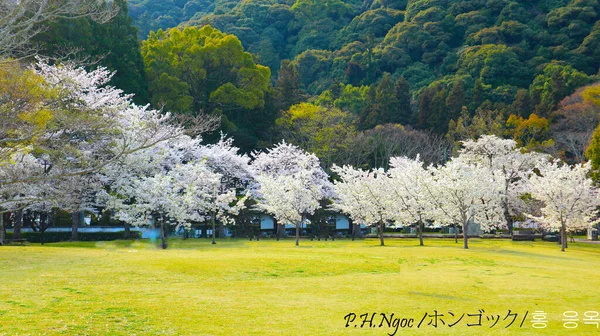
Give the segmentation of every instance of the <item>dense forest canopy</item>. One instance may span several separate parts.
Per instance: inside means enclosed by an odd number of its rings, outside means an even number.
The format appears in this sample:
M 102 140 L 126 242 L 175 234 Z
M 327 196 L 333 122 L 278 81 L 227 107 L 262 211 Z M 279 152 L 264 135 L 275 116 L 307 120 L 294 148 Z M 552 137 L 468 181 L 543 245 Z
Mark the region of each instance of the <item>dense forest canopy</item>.
M 325 162 L 339 162 L 355 154 L 344 153 L 348 148 L 357 149 L 357 139 L 381 131 L 419 132 L 428 137 L 443 138 L 451 143 L 484 134 L 492 134 L 515 139 L 520 145 L 561 155 L 571 161 L 584 158 L 581 142 L 589 143 L 590 130 L 578 130 L 581 139 L 564 139 L 567 130 L 579 120 L 592 120 L 591 129 L 597 125 L 598 110 L 585 114 L 568 102 L 561 102 L 577 90 L 596 81 L 600 64 L 600 2 L 588 0 L 547 0 L 537 1 L 475 0 L 471 1 L 425 0 L 394 1 L 390 0 L 169 0 L 129 0 L 129 12 L 137 28 L 122 28 L 144 40 L 142 50 L 144 65 L 128 83 L 118 83 L 128 92 L 134 93 L 154 105 L 185 113 L 201 110 L 220 113 L 225 117 L 223 130 L 236 136 L 237 145 L 246 151 L 265 147 L 281 138 L 307 144 L 317 153 L 328 153 Z M 332 141 L 331 137 L 303 134 L 317 127 L 324 133 L 343 128 L 345 138 Z M 378 159 L 376 141 L 372 139 L 362 145 L 372 148 L 365 165 L 373 165 Z M 191 37 L 192 27 L 201 35 L 210 32 L 211 38 L 229 42 L 206 45 L 202 37 Z M 139 54 L 129 53 L 128 71 L 139 68 Z M 236 58 L 236 62 L 210 63 L 211 57 Z M 77 40 L 77 33 L 67 29 L 69 40 Z M 81 38 L 93 28 L 77 29 Z M 403 127 L 378 127 L 394 123 Z M 118 63 L 107 56 L 104 62 Z

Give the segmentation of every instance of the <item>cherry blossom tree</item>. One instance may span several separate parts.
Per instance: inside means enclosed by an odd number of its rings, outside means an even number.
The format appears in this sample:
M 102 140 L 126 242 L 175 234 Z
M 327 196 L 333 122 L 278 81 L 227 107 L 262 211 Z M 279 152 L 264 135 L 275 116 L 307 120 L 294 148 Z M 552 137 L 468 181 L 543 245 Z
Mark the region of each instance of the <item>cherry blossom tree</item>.
M 533 172 L 534 168 L 541 162 L 547 159 L 546 155 L 534 152 L 524 153 L 519 150 L 515 141 L 499 138 L 493 135 L 482 135 L 477 141 L 469 140 L 463 142 L 463 147 L 460 152 L 461 158 L 471 164 L 480 164 L 490 169 L 495 174 L 495 178 L 499 180 L 503 186 L 501 193 L 501 202 L 505 224 L 508 228 L 510 233 L 512 233 L 512 218 L 519 216 L 524 206 L 521 196 L 523 192 L 527 188 L 528 178 Z
M 184 136 L 160 143 L 153 147 L 129 155 L 105 175 L 104 179 L 108 189 L 101 196 L 109 207 L 117 210 L 117 217 L 136 226 L 145 225 L 153 218 L 161 224 L 162 236 L 166 240 L 164 232 L 168 223 L 189 229 L 190 222 L 204 222 L 211 221 L 213 226 L 213 242 L 215 242 L 215 225 L 216 221 L 226 224 L 235 224 L 233 217 L 243 209 L 248 196 L 237 197 L 236 190 L 251 181 L 253 172 L 250 168 L 248 156 L 237 155 L 237 148 L 231 146 L 232 141 L 223 139 L 216 144 L 208 145 L 201 145 L 201 139 Z M 158 189 L 161 195 L 155 195 L 154 189 Z
M 96 196 L 103 186 L 101 182 L 101 175 L 97 173 L 74 176 L 53 181 L 45 182 L 54 184 L 53 195 L 57 207 L 62 209 L 71 213 L 72 232 L 71 237 L 72 242 L 78 240 L 78 229 L 81 224 L 80 219 L 84 211 L 91 211 L 98 205 Z
M 113 74 L 103 67 L 90 72 L 72 64 L 50 65 L 40 60 L 31 71 L 13 67 L 9 74 L 3 74 L 4 83 L 12 84 L 0 100 L 0 113 L 4 120 L 0 127 L 0 193 L 4 194 L 0 202 L 0 208 L 7 212 L 16 206 L 21 208 L 37 196 L 34 189 L 52 185 L 56 195 L 45 191 L 42 196 L 49 200 L 61 200 L 62 207 L 79 209 L 85 192 L 85 198 L 91 199 L 100 180 L 104 183 L 124 180 L 115 176 L 130 176 L 123 167 L 134 167 L 131 172 L 139 172 L 157 162 L 154 156 L 167 152 L 172 156 L 183 155 L 187 150 L 167 151 L 168 146 L 175 147 L 180 138 L 184 144 L 190 138 L 187 134 L 195 135 L 214 128 L 218 123 L 218 118 L 201 116 L 197 119 L 174 119 L 167 113 L 131 103 L 131 95 L 126 95 L 119 89 L 106 85 Z M 25 170 L 19 157 L 27 157 L 30 163 Z M 198 144 L 188 145 L 198 151 Z M 155 175 L 151 173 L 139 175 L 149 177 Z M 82 182 L 92 180 L 96 182 L 83 184 Z M 172 166 L 181 160 L 173 160 Z M 76 224 L 72 233 L 76 236 Z M 19 192 L 11 194 L 11 189 Z M 164 146 L 158 146 L 163 143 L 170 143 Z M 139 152 L 143 155 L 134 155 Z
M 182 211 L 171 215 L 184 225 L 188 225 L 189 221 L 193 221 L 202 222 L 210 219 L 212 226 L 212 244 L 216 244 L 215 238 L 216 224 L 216 219 L 225 224 L 235 224 L 235 220 L 232 216 L 237 215 L 245 206 L 245 202 L 249 195 L 248 193 L 242 197 L 238 199 L 235 187 L 230 187 L 223 183 L 224 179 L 222 174 L 210 170 L 205 161 L 199 161 L 178 166 L 169 173 L 175 180 L 175 186 L 180 198 L 181 207 Z
M 255 177 L 255 173 L 250 164 L 250 156 L 243 154 L 239 154 L 239 148 L 233 146 L 233 138 L 227 138 L 222 134 L 220 139 L 217 143 L 204 145 L 200 146 L 198 157 L 202 159 L 212 171 L 221 174 L 221 180 L 216 194 L 223 195 L 231 193 L 235 196 L 235 190 L 247 190 Z M 230 222 L 231 216 L 225 216 L 223 220 L 219 219 L 219 234 L 224 235 L 224 230 L 225 224 Z M 220 207 L 215 213 L 221 213 L 238 214 L 241 208 L 236 210 Z M 236 202 L 242 206 L 247 197 Z M 215 235 L 215 229 L 213 226 L 213 243 Z
M 333 207 L 349 215 L 353 221 L 370 225 L 376 225 L 378 228 L 381 246 L 384 246 L 384 230 L 386 223 L 398 217 L 394 212 L 403 210 L 394 208 L 392 192 L 390 192 L 391 180 L 387 173 L 382 169 L 377 169 L 369 171 L 365 171 L 348 166 L 333 166 L 332 171 L 339 175 L 341 181 L 336 181 L 334 184 L 335 195 Z
M 427 192 L 428 187 L 432 184 L 432 175 L 430 171 L 424 167 L 420 159 L 418 154 L 415 160 L 405 157 L 394 157 L 390 159 L 390 168 L 388 172 L 391 178 L 389 191 L 393 193 L 395 203 L 394 208 L 399 209 L 395 212 L 396 216 L 395 221 L 409 224 L 418 223 L 418 233 L 420 245 L 423 246 L 423 232 L 424 226 L 434 206 Z
M 0 246 L 5 241 L 4 230 L 3 214 L 9 212 L 17 212 L 17 215 L 22 213 L 23 209 L 39 201 L 43 194 L 40 189 L 40 184 L 35 184 L 20 183 L 4 186 L 0 186 Z M 29 172 L 43 169 L 41 163 L 32 155 L 22 151 L 14 153 L 11 157 L 11 165 L 0 166 L 0 178 L 16 178 Z M 12 239 L 19 239 L 20 227 L 20 222 L 18 219 L 15 224 L 15 233 Z
M 498 226 L 503 213 L 500 202 L 502 185 L 489 168 L 468 164 L 463 160 L 458 158 L 450 161 L 441 167 L 431 169 L 433 173 L 432 177 L 433 183 L 426 188 L 429 196 L 434 205 L 432 209 L 432 218 L 442 223 L 449 224 L 461 223 L 462 227 L 464 243 L 464 248 L 468 250 L 468 226 L 471 221 L 476 221 L 480 224 L 483 231 L 488 231 Z
M 0 179 L 0 185 L 23 183 L 90 174 L 98 171 L 137 151 L 152 147 L 161 142 L 181 137 L 186 134 L 196 135 L 214 128 L 218 123 L 218 118 L 201 115 L 197 118 L 176 120 L 168 113 L 150 109 L 146 106 L 137 106 L 131 102 L 131 95 L 126 95 L 120 90 L 107 85 L 113 73 L 102 67 L 90 72 L 73 64 L 51 65 L 39 60 L 35 67 L 36 79 L 19 79 L 34 82 L 35 86 L 48 91 L 50 96 L 28 105 L 31 110 L 25 115 L 14 107 L 13 92 L 7 92 L 6 104 L 0 106 L 5 122 L 0 125 L 0 164 L 9 165 L 12 154 L 28 148 L 30 153 L 41 153 L 48 164 L 48 168 L 29 175 Z
M 104 168 L 102 178 L 105 188 L 97 194 L 98 202 L 115 211 L 117 217 L 128 225 L 145 226 L 152 222 L 161 226 L 161 238 L 166 249 L 166 237 L 165 233 L 167 220 L 172 219 L 174 224 L 181 225 L 185 224 L 184 210 L 181 200 L 181 189 L 177 187 L 177 181 L 169 173 L 184 162 L 192 162 L 197 159 L 201 139 L 182 136 L 182 137 L 166 140 L 122 158 L 114 164 Z M 157 198 L 151 197 L 158 192 Z
M 588 177 L 591 167 L 589 162 L 582 165 L 569 166 L 557 160 L 538 166 L 539 174 L 532 175 L 530 179 L 530 187 L 529 191 L 532 197 L 543 202 L 544 206 L 540 209 L 542 216 L 531 216 L 543 223 L 549 228 L 560 231 L 561 241 L 561 251 L 565 251 L 567 244 L 567 231 L 588 227 L 598 221 L 597 216 L 597 208 L 600 202 L 597 188 L 593 187 L 593 182 Z
M 281 223 L 293 224 L 296 229 L 296 246 L 299 245 L 300 227 L 307 222 L 307 217 L 315 212 L 320 206 L 319 201 L 332 196 L 332 188 L 327 175 L 319 164 L 318 158 L 313 154 L 307 153 L 296 146 L 282 142 L 266 152 L 260 153 L 255 153 L 255 158 L 252 165 L 257 175 L 253 191 L 257 203 L 256 207 L 271 214 Z
M 222 183 L 230 187 L 245 188 L 252 182 L 255 176 L 255 172 L 250 165 L 251 158 L 245 154 L 239 154 L 239 148 L 233 145 L 233 138 L 228 138 L 222 134 L 220 140 L 214 144 L 200 145 L 197 156 L 206 162 L 206 165 L 213 171 L 222 175 Z

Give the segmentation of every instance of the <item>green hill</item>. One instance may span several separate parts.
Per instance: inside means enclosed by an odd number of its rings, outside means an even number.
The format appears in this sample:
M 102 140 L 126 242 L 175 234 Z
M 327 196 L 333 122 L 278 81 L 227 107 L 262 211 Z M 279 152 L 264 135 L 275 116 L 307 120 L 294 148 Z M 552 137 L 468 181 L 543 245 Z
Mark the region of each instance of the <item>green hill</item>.
M 595 82 L 600 64 L 600 5 L 598 1 L 579 0 L 575 1 L 548 0 L 542 1 L 477 0 L 471 1 L 429 0 L 406 1 L 373 0 L 247 0 L 243 1 L 221 0 L 170 1 L 130 0 L 130 12 L 143 37 L 151 30 L 188 25 L 210 25 L 223 32 L 235 35 L 257 63 L 268 66 L 271 70 L 274 89 L 278 90 L 277 76 L 282 60 L 291 60 L 290 67 L 297 72 L 304 100 L 319 96 L 319 100 L 353 113 L 359 130 L 392 121 L 449 136 L 453 141 L 483 133 L 494 133 L 512 138 L 537 121 L 529 119 L 532 113 L 542 121 L 542 130 L 554 121 L 554 113 L 560 101 L 581 87 Z M 387 106 L 377 99 L 376 90 L 380 87 L 379 97 L 385 96 L 384 89 L 393 90 L 393 85 L 379 85 L 387 73 L 392 84 L 402 79 L 409 90 L 412 101 L 409 114 L 399 111 L 403 116 L 382 116 L 382 112 L 394 114 L 399 103 L 392 101 Z M 549 135 L 539 131 L 532 139 L 522 141 L 522 145 L 551 146 Z M 390 91 L 388 96 L 396 100 L 399 93 Z M 506 123 L 513 114 L 512 123 Z

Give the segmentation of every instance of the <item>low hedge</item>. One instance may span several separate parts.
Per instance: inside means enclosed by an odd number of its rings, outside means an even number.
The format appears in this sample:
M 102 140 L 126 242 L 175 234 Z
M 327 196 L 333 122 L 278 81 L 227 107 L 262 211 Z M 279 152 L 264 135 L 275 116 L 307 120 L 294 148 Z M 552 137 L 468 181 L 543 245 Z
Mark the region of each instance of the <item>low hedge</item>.
M 121 239 L 125 239 L 123 230 L 118 232 L 78 232 L 78 241 L 109 241 Z M 71 240 L 72 232 L 55 232 L 51 231 L 44 234 L 44 242 L 48 243 L 55 242 L 67 241 Z M 21 238 L 33 243 L 41 243 L 42 235 L 40 232 L 21 232 Z M 137 231 L 130 231 L 130 239 L 141 239 L 141 232 Z M 6 237 L 7 240 L 12 239 L 13 233 L 7 232 Z

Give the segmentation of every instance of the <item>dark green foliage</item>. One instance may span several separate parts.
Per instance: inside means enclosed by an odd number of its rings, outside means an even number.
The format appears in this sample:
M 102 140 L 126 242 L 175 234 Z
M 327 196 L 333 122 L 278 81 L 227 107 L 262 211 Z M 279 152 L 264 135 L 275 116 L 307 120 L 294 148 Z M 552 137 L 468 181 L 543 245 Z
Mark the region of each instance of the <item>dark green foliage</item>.
M 139 48 L 140 44 L 137 37 L 137 30 L 133 25 L 133 21 L 128 13 L 127 2 L 123 0 L 115 0 L 121 9 L 119 14 L 104 25 L 85 18 L 67 20 L 63 19 L 50 23 L 48 30 L 35 37 L 35 43 L 39 46 L 41 54 L 55 58 L 70 58 L 83 61 L 83 63 L 97 63 L 116 73 L 109 83 L 127 93 L 135 94 L 134 101 L 139 104 L 145 104 L 149 102 L 148 91 L 143 62 Z
M 51 231 L 46 233 L 34 232 L 21 232 L 21 238 L 26 240 L 31 243 L 41 243 L 43 238 L 45 243 L 59 242 L 64 241 L 71 241 L 71 232 L 55 232 Z M 78 241 L 109 241 L 121 239 L 124 239 L 124 231 L 119 232 L 78 232 Z M 137 231 L 130 231 L 130 239 L 141 239 L 141 232 Z M 12 239 L 12 232 L 7 232 L 6 239 Z
M 280 110 L 286 110 L 291 106 L 300 103 L 306 98 L 301 86 L 302 85 L 300 75 L 297 70 L 295 65 L 288 60 L 282 60 L 275 86 L 276 88 L 274 92 L 277 106 Z
M 396 116 L 392 122 L 395 123 L 399 123 L 405 125 L 415 123 L 412 119 L 411 98 L 410 89 L 410 85 L 404 77 L 400 77 L 396 82 L 394 87 L 396 97 L 398 104 L 398 110 Z

